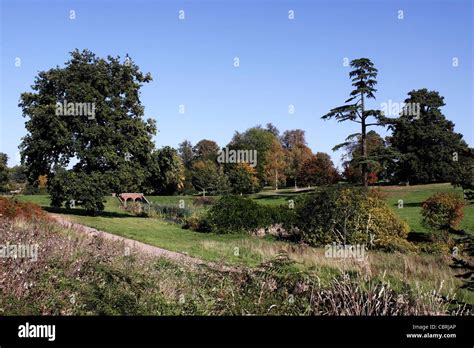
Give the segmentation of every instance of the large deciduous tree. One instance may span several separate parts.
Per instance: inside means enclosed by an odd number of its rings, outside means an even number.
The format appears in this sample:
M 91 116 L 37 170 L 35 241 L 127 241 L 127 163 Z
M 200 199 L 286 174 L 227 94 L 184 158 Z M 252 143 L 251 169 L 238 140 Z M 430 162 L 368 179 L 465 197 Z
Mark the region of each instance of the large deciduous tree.
M 206 160 L 217 161 L 218 154 L 220 150 L 218 144 L 214 141 L 206 139 L 202 139 L 204 140 L 201 140 L 194 146 L 193 151 L 194 155 L 194 159 L 199 160 Z
M 146 168 L 150 161 L 153 148 L 152 136 L 156 133 L 156 125 L 153 119 L 144 120 L 144 109 L 140 100 L 140 87 L 152 79 L 150 75 L 142 73 L 139 68 L 128 56 L 122 64 L 119 57 L 99 58 L 88 50 L 81 51 L 76 50 L 71 53 L 71 59 L 63 66 L 40 72 L 36 78 L 31 91 L 22 94 L 20 103 L 26 122 L 27 135 L 23 139 L 21 145 L 22 160 L 27 169 L 31 183 L 41 175 L 48 175 L 48 190 L 51 196 L 53 205 L 59 206 L 74 199 L 77 204 L 82 204 L 89 213 L 103 209 L 103 195 L 112 192 L 140 191 L 147 176 Z M 86 106 L 91 113 L 82 112 Z
M 385 125 L 386 119 L 380 110 L 367 109 L 366 105 L 367 99 L 375 99 L 377 70 L 369 58 L 360 58 L 351 61 L 351 66 L 353 69 L 349 74 L 352 84 L 355 88 L 350 94 L 350 98 L 346 100 L 344 105 L 334 108 L 328 113 L 321 117 L 327 119 L 335 118 L 338 122 L 351 121 L 360 124 L 361 132 L 348 136 L 346 142 L 335 147 L 335 149 L 346 146 L 351 139 L 360 136 L 361 142 L 361 156 L 358 164 L 361 166 L 362 176 L 362 184 L 368 187 L 368 165 L 370 161 L 367 151 L 367 127 L 377 125 Z M 369 121 L 372 117 L 375 121 Z
M 148 186 L 151 192 L 155 194 L 162 194 L 166 195 L 173 194 L 181 190 L 184 186 L 185 176 L 183 163 L 176 150 L 168 146 L 166 146 L 152 153 L 152 160 L 148 168 L 149 172 L 149 176 L 147 180 Z
M 285 153 L 282 147 L 280 142 L 275 138 L 272 143 L 271 147 L 266 156 L 266 160 L 265 169 L 266 178 L 271 185 L 272 183 L 277 191 L 278 187 L 285 184 L 286 180 L 285 172 L 287 171 L 287 164 L 285 160 Z
M 329 185 L 335 183 L 338 177 L 338 174 L 336 169 L 328 154 L 319 151 L 316 155 L 312 155 L 309 159 L 305 160 L 298 175 L 299 182 L 303 185 L 310 186 L 317 185 L 315 186 Z
M 227 177 L 223 174 L 223 169 L 217 166 L 215 162 L 209 159 L 207 160 L 198 160 L 193 163 L 192 173 L 193 175 L 192 179 L 192 183 L 196 190 L 201 191 L 204 197 L 207 193 L 211 194 L 226 193 L 229 189 L 229 185 Z
M 300 129 L 296 129 L 284 132 L 281 138 L 281 142 L 284 149 L 287 163 L 287 168 L 286 173 L 287 177 L 292 179 L 295 189 L 297 189 L 298 179 L 301 170 L 305 161 L 309 160 L 313 154 L 311 150 L 307 145 L 305 137 L 305 131 Z
M 259 188 L 259 183 L 258 179 L 256 175 L 256 170 L 247 163 L 239 163 L 235 164 L 231 164 L 226 166 L 227 177 L 228 177 L 231 189 L 232 192 L 238 194 L 246 194 L 256 192 Z
M 242 133 L 236 132 L 228 146 L 229 149 L 242 150 L 257 151 L 257 163 L 255 168 L 257 172 L 257 177 L 262 188 L 266 179 L 265 166 L 268 161 L 268 155 L 270 154 L 273 142 L 278 139 L 273 132 L 268 129 L 265 129 L 260 126 L 256 126 L 248 129 Z

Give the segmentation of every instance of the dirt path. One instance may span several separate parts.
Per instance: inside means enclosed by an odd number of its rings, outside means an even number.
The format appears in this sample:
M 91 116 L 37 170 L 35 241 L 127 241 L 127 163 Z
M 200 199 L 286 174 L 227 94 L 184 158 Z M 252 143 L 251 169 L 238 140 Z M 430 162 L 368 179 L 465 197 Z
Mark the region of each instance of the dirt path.
M 147 244 L 99 230 L 74 222 L 61 215 L 50 213 L 51 216 L 61 225 L 66 228 L 72 229 L 81 233 L 84 233 L 92 237 L 98 236 L 109 240 L 121 242 L 126 246 L 129 247 L 131 252 L 134 251 L 142 252 L 153 256 L 165 258 L 192 266 L 204 265 L 216 270 L 232 272 L 240 272 L 239 268 L 224 265 L 200 259 L 183 254 Z

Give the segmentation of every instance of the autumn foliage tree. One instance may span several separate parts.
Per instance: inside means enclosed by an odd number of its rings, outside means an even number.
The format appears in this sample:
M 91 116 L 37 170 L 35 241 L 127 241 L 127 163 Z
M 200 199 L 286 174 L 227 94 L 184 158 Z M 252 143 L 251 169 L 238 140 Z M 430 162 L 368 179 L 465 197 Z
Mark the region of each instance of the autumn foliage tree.
M 265 171 L 266 178 L 268 182 L 275 187 L 275 190 L 278 190 L 279 186 L 284 185 L 286 178 L 285 173 L 287 166 L 285 159 L 285 153 L 279 141 L 275 138 L 272 143 L 270 150 L 267 154 L 266 160 Z
M 368 173 L 368 181 L 370 184 L 375 183 L 380 179 L 389 179 L 388 167 L 390 167 L 393 156 L 393 154 L 388 147 L 387 149 L 384 139 L 379 134 L 372 130 L 367 133 L 366 141 L 367 155 L 369 159 L 367 167 Z M 361 167 L 359 164 L 361 160 L 361 138 L 360 136 L 345 145 L 346 154 L 344 156 L 345 160 L 343 164 L 344 170 L 343 174 L 347 180 L 353 183 L 361 182 L 362 178 L 362 172 Z
M 292 180 L 296 190 L 298 183 L 299 179 L 299 175 L 305 162 L 312 157 L 312 153 L 311 149 L 307 145 L 305 137 L 305 132 L 299 128 L 295 130 L 285 131 L 281 138 L 281 142 L 284 149 L 287 164 L 286 171 L 286 176 Z
M 307 186 L 314 186 L 329 185 L 335 182 L 338 178 L 338 174 L 336 169 L 328 154 L 319 152 L 313 155 L 303 163 L 302 167 L 298 175 L 298 179 L 301 184 Z
M 229 188 L 229 183 L 227 178 L 223 172 L 223 168 L 218 167 L 214 161 L 209 159 L 205 160 L 198 160 L 193 162 L 192 171 L 192 183 L 196 190 L 202 192 L 203 197 L 207 194 L 215 194 L 228 192 Z
M 230 186 L 233 193 L 240 194 L 246 194 L 256 192 L 259 188 L 259 184 L 256 170 L 247 163 L 239 163 L 235 164 L 231 164 L 227 166 L 226 173 L 228 177 Z

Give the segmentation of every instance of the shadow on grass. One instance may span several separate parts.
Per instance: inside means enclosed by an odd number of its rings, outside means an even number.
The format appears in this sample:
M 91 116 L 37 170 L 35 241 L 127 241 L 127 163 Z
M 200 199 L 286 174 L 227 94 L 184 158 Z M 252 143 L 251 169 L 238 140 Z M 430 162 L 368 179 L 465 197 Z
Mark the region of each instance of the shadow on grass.
M 411 242 L 419 242 L 417 243 L 424 242 L 433 242 L 435 238 L 434 239 L 434 235 L 430 232 L 421 232 L 411 231 L 413 232 L 409 232 L 407 236 L 407 240 Z
M 86 210 L 77 208 L 73 209 L 61 208 L 47 207 L 43 206 L 42 208 L 48 212 L 52 213 L 68 215 L 87 216 L 91 216 L 86 213 Z M 126 213 L 113 212 L 101 211 L 103 212 L 99 212 L 94 216 L 99 217 L 122 218 L 126 218 L 135 217 L 131 215 Z
M 283 198 L 287 200 L 289 199 L 293 199 L 302 194 L 306 192 L 297 193 L 293 192 L 285 193 L 280 193 L 276 192 L 276 193 L 270 195 L 268 194 L 260 194 L 258 193 L 254 195 L 253 199 L 258 200 L 272 200 L 280 198 Z
M 252 199 L 259 200 L 267 200 L 269 201 L 274 200 L 277 198 L 284 198 L 288 200 L 289 199 L 294 198 L 294 195 L 286 194 L 265 195 L 258 195 L 258 194 Z
M 408 233 L 407 238 L 408 241 L 418 243 L 430 243 L 438 241 L 446 241 L 450 237 L 456 240 L 461 237 L 469 235 L 469 231 L 461 229 L 451 229 L 446 231 L 412 231 Z
M 400 209 L 402 209 L 406 207 L 422 207 L 422 203 L 420 202 L 414 202 L 412 203 L 403 203 L 403 208 Z M 393 206 L 397 207 L 398 205 L 398 203 L 394 203 Z

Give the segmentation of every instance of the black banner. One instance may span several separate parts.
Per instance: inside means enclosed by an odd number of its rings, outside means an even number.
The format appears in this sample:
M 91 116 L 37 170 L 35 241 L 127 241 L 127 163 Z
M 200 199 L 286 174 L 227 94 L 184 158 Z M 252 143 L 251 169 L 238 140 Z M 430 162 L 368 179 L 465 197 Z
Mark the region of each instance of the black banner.
M 173 345 L 212 345 L 227 346 L 236 344 L 240 346 L 257 345 L 285 345 L 290 346 L 310 344 L 339 345 L 387 345 L 443 346 L 467 346 L 472 347 L 474 322 L 473 317 L 291 317 L 25 317 L 0 317 L 0 348 L 31 345 L 36 346 L 95 345 L 121 345 L 140 346 L 151 344 L 162 346 Z

